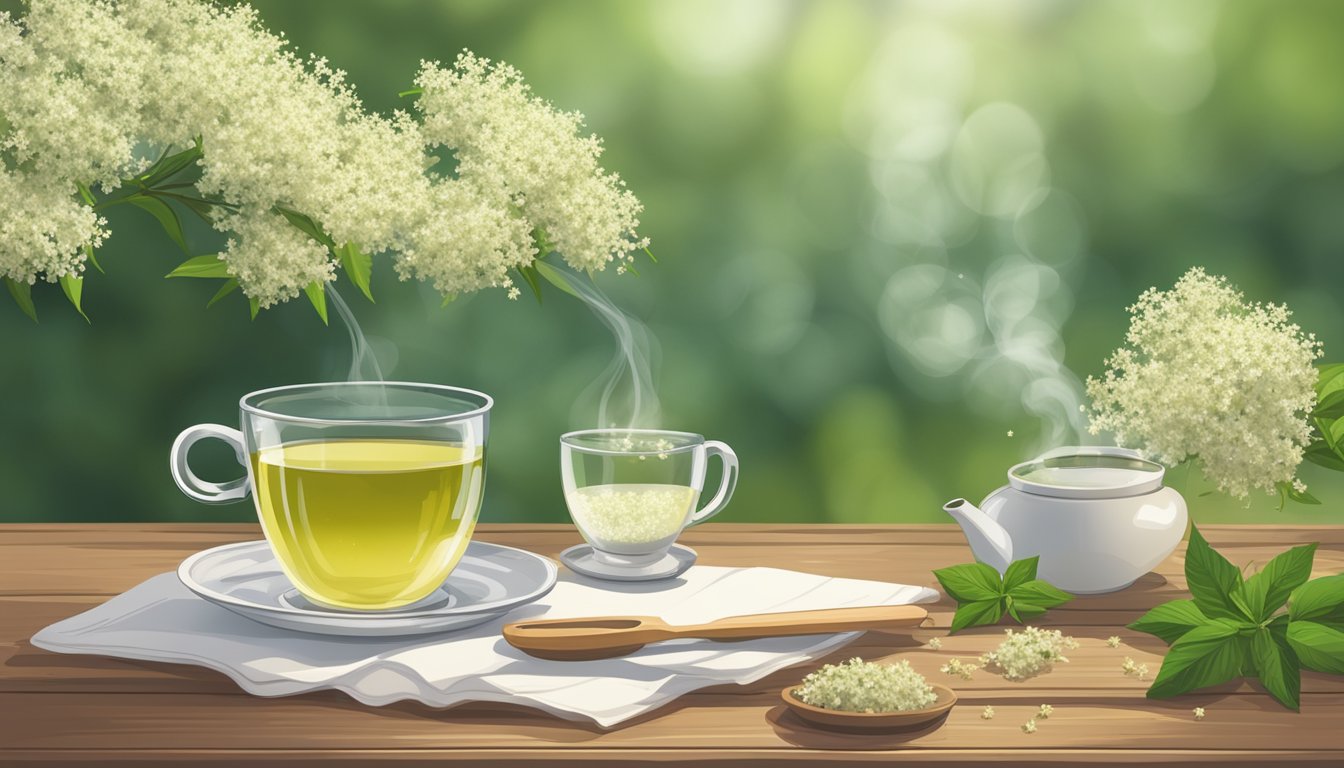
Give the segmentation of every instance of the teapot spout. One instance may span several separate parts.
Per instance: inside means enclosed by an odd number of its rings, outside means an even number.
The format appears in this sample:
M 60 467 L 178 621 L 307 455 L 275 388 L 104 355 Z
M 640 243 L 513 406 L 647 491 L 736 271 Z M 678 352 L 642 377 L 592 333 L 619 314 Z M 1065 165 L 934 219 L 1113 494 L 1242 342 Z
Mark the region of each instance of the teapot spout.
M 1013 544 L 1007 532 L 996 520 L 963 498 L 957 498 L 946 503 L 942 509 L 958 522 L 971 548 L 977 559 L 1003 573 L 1013 559 Z

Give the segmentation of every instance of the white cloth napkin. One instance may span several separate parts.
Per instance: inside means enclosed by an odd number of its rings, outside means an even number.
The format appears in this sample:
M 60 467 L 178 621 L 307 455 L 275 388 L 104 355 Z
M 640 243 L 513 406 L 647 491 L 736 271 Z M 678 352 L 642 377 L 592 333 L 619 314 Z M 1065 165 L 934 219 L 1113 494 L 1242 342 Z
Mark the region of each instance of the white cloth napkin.
M 705 640 L 680 640 L 651 645 L 627 657 L 583 662 L 557 662 L 532 658 L 509 646 L 501 637 L 502 624 L 528 617 L 562 618 L 611 615 L 653 615 L 673 624 L 697 623 L 740 614 L 936 601 L 933 589 L 881 582 L 835 578 L 778 569 L 697 566 L 668 582 L 624 583 L 604 582 L 566 573 L 549 595 L 504 617 L 457 632 L 413 638 L 344 638 L 294 632 L 259 624 L 199 598 L 184 587 L 174 573 L 160 574 L 95 608 L 41 630 L 31 642 L 46 650 L 200 665 L 226 674 L 250 694 L 280 696 L 334 688 L 365 704 L 379 706 L 410 698 L 436 708 L 472 701 L 521 703 L 569 719 L 589 719 L 606 728 L 654 709 L 691 690 L 727 683 L 747 684 L 785 667 L 817 658 L 857 638 L 860 632 L 722 643 Z

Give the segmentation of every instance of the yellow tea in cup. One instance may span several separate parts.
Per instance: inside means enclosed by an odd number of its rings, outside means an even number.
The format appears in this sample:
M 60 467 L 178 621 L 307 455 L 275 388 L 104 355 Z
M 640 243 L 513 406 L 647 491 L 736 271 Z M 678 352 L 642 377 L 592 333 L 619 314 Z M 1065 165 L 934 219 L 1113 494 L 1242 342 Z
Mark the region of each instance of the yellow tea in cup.
M 256 500 L 262 525 L 284 572 L 304 594 L 333 607 L 368 610 L 395 608 L 417 601 L 437 588 L 456 565 L 470 541 L 483 488 L 484 448 L 429 441 L 372 438 L 294 442 L 261 449 L 251 455 Z

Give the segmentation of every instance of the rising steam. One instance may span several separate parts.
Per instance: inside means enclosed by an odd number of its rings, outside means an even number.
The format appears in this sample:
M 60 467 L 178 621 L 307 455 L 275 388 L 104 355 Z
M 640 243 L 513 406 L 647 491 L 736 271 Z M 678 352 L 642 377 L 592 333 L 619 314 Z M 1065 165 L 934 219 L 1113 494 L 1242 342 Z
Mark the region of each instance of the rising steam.
M 600 427 L 651 428 L 659 426 L 660 404 L 653 382 L 652 370 L 657 358 L 656 344 L 645 325 L 619 309 L 591 280 L 567 270 L 568 287 L 593 313 L 611 333 L 616 344 L 615 354 L 603 374 L 586 389 L 578 402 L 586 404 L 597 398 L 597 423 Z M 587 416 L 575 413 L 574 418 L 586 422 Z
M 385 381 L 384 376 L 378 361 L 352 312 L 330 282 L 326 287 L 327 298 L 345 324 L 349 337 L 351 349 L 351 366 L 347 376 L 347 381 Z

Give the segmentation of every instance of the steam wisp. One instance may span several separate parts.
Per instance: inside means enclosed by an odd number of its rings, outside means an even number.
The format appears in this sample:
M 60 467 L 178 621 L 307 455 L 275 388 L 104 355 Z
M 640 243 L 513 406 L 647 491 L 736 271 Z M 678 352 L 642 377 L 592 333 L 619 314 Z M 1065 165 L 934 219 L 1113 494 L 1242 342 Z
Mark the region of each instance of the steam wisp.
M 349 336 L 351 349 L 351 365 L 346 381 L 376 381 L 381 382 L 385 380 L 377 359 L 352 312 L 332 284 L 328 283 L 326 287 L 327 299 L 345 324 Z M 366 368 L 371 375 L 365 375 Z
M 645 325 L 621 311 L 592 281 L 566 270 L 569 286 L 573 292 L 594 314 L 611 333 L 617 347 L 614 356 L 604 372 L 584 393 L 580 400 L 582 404 L 597 395 L 597 425 L 606 428 L 651 428 L 659 426 L 660 404 L 653 382 L 652 370 L 656 355 L 656 345 Z

